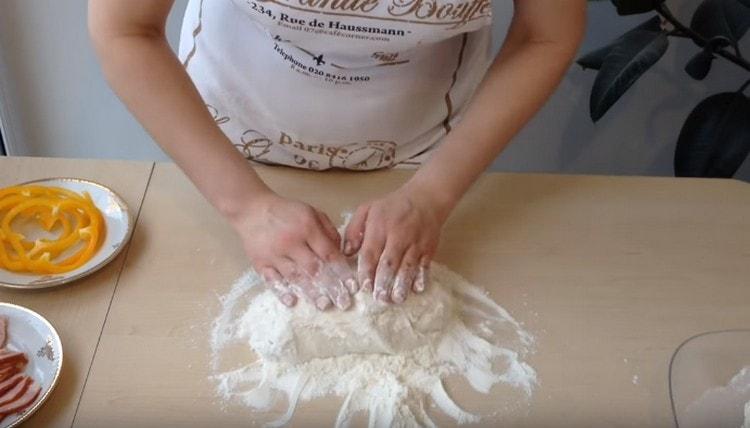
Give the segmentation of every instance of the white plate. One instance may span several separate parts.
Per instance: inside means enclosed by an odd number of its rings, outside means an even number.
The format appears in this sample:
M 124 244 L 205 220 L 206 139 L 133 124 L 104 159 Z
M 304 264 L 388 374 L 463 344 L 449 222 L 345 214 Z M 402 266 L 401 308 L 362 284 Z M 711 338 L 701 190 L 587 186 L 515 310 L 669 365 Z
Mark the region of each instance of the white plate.
M 51 178 L 22 183 L 22 185 L 31 184 L 60 187 L 80 193 L 85 191 L 89 193 L 94 203 L 102 213 L 106 226 L 105 238 L 92 259 L 82 266 L 72 271 L 63 274 L 47 275 L 39 275 L 11 272 L 0 268 L 0 286 L 18 289 L 42 289 L 62 285 L 77 280 L 98 270 L 114 259 L 124 247 L 132 234 L 133 226 L 133 219 L 124 200 L 110 189 L 100 184 L 85 180 L 73 178 Z
M 62 345 L 59 336 L 51 324 L 37 313 L 25 308 L 16 305 L 5 303 L 0 303 L 0 316 L 8 317 L 8 342 L 5 349 L 18 352 L 24 352 L 29 360 L 25 373 L 33 378 L 41 387 L 41 392 L 35 403 L 21 414 L 11 415 L 5 418 L 0 424 L 0 428 L 8 428 L 17 426 L 39 409 L 51 393 L 58 381 L 62 367 L 63 359 Z

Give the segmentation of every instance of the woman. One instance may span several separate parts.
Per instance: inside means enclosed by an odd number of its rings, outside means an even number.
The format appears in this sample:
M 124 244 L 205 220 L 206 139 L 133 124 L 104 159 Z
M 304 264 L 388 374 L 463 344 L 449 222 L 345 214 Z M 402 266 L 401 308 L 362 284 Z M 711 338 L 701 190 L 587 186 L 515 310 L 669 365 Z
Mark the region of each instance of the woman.
M 402 303 L 410 292 L 423 292 L 428 278 L 427 268 L 437 245 L 442 226 L 464 193 L 551 94 L 570 63 L 584 31 L 585 0 L 515 0 L 513 20 L 500 53 L 491 62 L 490 49 L 491 0 L 190 0 L 185 18 L 179 58 L 170 49 L 165 37 L 165 22 L 175 0 L 90 0 L 89 27 L 108 80 L 129 109 L 238 233 L 253 267 L 263 275 L 284 304 L 292 307 L 303 294 L 323 310 L 333 305 L 346 310 L 351 304 L 351 295 L 361 288 L 383 302 Z M 406 163 L 423 165 L 400 189 L 359 206 L 342 239 L 328 218 L 318 209 L 272 192 L 246 160 L 320 170 L 334 168 L 369 170 Z M 356 273 L 349 269 L 345 258 L 358 255 Z

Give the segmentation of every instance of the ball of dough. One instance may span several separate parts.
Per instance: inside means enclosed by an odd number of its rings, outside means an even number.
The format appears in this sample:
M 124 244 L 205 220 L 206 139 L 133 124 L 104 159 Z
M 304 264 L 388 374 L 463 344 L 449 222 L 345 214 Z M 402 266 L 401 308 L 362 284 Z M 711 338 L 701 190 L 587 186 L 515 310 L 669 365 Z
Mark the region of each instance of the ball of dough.
M 323 312 L 317 310 L 312 304 L 301 300 L 295 308 L 285 308 L 271 292 L 264 292 L 254 299 L 246 315 L 263 322 L 254 327 L 267 334 L 249 334 L 251 345 L 262 358 L 283 361 L 296 364 L 319 358 L 335 357 L 350 354 L 370 354 L 375 353 L 392 355 L 415 349 L 433 342 L 439 337 L 441 330 L 456 317 L 455 304 L 451 291 L 433 283 L 423 294 L 410 296 L 405 303 L 387 305 L 374 300 L 370 293 L 361 292 L 356 294 L 353 307 L 349 311 L 330 310 Z M 267 333 L 273 329 L 279 333 L 269 341 Z

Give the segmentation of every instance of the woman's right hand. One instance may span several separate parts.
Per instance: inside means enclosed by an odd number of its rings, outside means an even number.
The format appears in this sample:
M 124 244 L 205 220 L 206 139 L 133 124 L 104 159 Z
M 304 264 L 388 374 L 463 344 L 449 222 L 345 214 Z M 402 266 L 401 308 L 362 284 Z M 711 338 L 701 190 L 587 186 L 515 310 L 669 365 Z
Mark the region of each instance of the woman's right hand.
M 119 0 L 90 0 L 88 10 L 91 35 L 108 81 L 141 123 L 196 185 L 203 195 L 231 222 L 242 238 L 246 252 L 256 269 L 274 284 L 273 288 L 286 304 L 295 305 L 298 296 L 307 296 L 321 309 L 333 304 L 342 309 L 351 306 L 350 293 L 358 288 L 356 281 L 337 245 L 339 235 L 324 214 L 305 204 L 284 199 L 270 191 L 218 126 L 183 65 L 169 46 L 165 37 L 165 25 L 174 0 L 126 2 Z M 254 195 L 249 203 L 245 199 L 248 194 Z
M 325 310 L 334 305 L 343 311 L 351 307 L 351 295 L 357 292 L 359 287 L 354 274 L 340 249 L 340 236 L 330 220 L 324 213 L 305 203 L 284 198 L 271 192 L 255 197 L 231 222 L 243 241 L 245 251 L 256 271 L 262 275 L 271 289 L 285 305 L 291 307 L 296 304 L 298 297 L 308 298 L 318 309 Z

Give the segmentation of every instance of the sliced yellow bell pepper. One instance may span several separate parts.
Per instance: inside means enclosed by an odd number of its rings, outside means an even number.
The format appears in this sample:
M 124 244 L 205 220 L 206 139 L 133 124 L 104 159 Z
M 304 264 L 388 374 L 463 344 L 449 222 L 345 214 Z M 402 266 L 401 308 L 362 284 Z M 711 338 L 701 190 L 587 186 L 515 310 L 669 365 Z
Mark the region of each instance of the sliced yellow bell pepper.
M 40 274 L 52 274 L 69 272 L 82 266 L 94 256 L 106 232 L 102 215 L 88 193 L 79 194 L 64 188 L 33 185 L 25 185 L 0 189 L 0 268 L 16 272 L 24 272 Z M 32 241 L 13 229 L 15 220 L 32 221 L 48 232 L 61 228 L 61 232 L 56 239 L 39 239 Z M 62 255 L 75 249 L 74 253 L 61 260 L 56 260 Z

